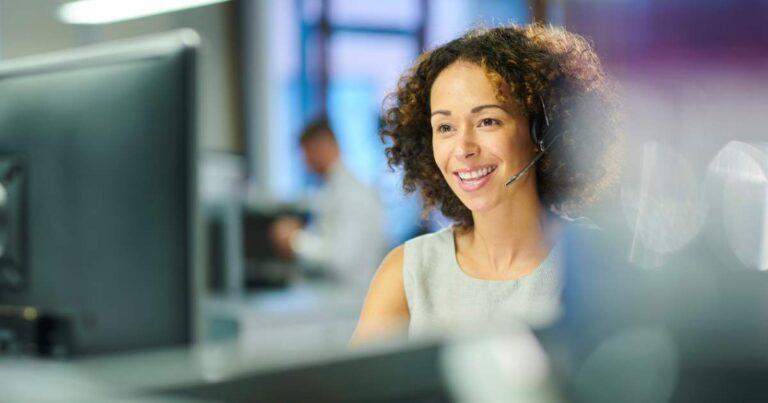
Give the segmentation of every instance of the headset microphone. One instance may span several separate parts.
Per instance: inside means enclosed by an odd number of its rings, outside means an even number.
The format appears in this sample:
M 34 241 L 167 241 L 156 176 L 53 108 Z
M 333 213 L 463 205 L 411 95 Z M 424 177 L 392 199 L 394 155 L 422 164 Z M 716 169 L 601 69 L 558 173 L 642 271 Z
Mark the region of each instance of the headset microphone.
M 542 106 L 542 113 L 540 114 L 533 115 L 531 119 L 530 130 L 531 141 L 536 145 L 538 152 L 534 158 L 519 172 L 510 178 L 510 180 L 506 182 L 505 187 L 508 187 L 526 174 L 554 143 L 559 138 L 559 134 L 547 142 L 547 136 L 550 126 L 550 122 L 547 113 L 546 106 L 542 97 L 539 94 L 539 98 Z
M 537 155 L 532 159 L 530 163 L 525 166 L 522 170 L 510 178 L 509 182 L 506 182 L 505 187 L 509 187 L 511 185 L 528 172 L 531 167 L 544 155 L 544 151 L 537 153 Z

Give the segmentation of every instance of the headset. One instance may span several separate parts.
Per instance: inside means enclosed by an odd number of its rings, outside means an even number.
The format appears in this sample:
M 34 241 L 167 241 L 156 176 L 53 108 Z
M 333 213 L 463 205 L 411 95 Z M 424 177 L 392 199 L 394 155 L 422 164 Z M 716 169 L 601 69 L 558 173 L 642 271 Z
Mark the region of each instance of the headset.
M 541 157 L 549 150 L 559 137 L 559 133 L 553 137 L 549 135 L 551 124 L 547 112 L 546 106 L 542 96 L 540 94 L 538 97 L 541 103 L 542 109 L 541 113 L 532 114 L 530 121 L 530 137 L 538 152 L 534 158 L 519 172 L 513 176 L 506 182 L 505 187 L 510 186 L 528 172 Z

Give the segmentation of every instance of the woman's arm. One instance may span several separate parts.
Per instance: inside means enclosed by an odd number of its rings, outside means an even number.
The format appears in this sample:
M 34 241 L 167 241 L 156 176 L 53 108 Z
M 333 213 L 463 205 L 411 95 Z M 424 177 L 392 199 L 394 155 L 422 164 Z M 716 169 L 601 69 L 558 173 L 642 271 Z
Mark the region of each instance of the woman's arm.
M 384 259 L 371 282 L 364 304 L 357 327 L 349 344 L 354 345 L 367 341 L 384 338 L 398 334 L 407 328 L 409 317 L 409 312 L 404 289 L 403 276 L 403 263 L 404 247 L 401 245 L 390 252 Z

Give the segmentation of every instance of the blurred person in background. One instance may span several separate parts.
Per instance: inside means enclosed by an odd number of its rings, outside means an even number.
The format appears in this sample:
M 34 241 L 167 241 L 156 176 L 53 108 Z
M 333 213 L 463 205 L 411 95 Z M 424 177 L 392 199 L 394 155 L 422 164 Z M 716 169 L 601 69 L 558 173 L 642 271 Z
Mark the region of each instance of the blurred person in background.
M 494 322 L 499 320 L 520 321 L 534 327 L 548 326 L 559 317 L 562 285 L 557 246 L 562 229 L 617 182 L 619 141 L 610 86 L 596 54 L 585 39 L 562 29 L 539 24 L 474 30 L 417 58 L 416 65 L 401 78 L 385 116 L 387 124 L 381 135 L 392 140 L 387 152 L 390 165 L 403 168 L 405 192 L 419 191 L 426 209 L 436 208 L 456 223 L 438 232 L 417 237 L 392 250 L 383 261 L 372 281 L 352 343 L 402 332 L 406 327 L 410 337 L 437 333 L 460 324 Z
M 301 220 L 295 217 L 284 217 L 277 220 L 271 228 L 271 236 L 278 251 L 284 258 L 295 259 L 314 265 L 318 265 L 329 271 L 345 285 L 351 286 L 353 291 L 364 292 L 370 281 L 379 262 L 386 251 L 386 239 L 383 228 L 383 211 L 376 191 L 362 183 L 343 165 L 340 149 L 335 136 L 326 118 L 321 118 L 307 124 L 300 137 L 300 142 L 307 167 L 321 178 L 323 184 L 316 197 L 309 201 L 313 224 L 305 228 Z

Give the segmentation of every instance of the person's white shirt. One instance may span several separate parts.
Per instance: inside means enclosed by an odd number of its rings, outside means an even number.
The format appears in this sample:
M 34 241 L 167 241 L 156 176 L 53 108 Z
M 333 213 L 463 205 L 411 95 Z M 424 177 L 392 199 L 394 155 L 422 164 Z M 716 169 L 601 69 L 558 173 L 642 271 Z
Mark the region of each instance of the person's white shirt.
M 306 229 L 298 231 L 291 241 L 291 247 L 299 258 L 310 263 L 318 264 L 333 272 L 342 282 L 362 292 L 365 291 L 379 263 L 385 254 L 387 245 L 383 227 L 383 211 L 377 192 L 360 181 L 338 161 L 330 168 L 324 184 L 316 196 L 310 200 L 310 209 L 313 215 L 313 225 Z

